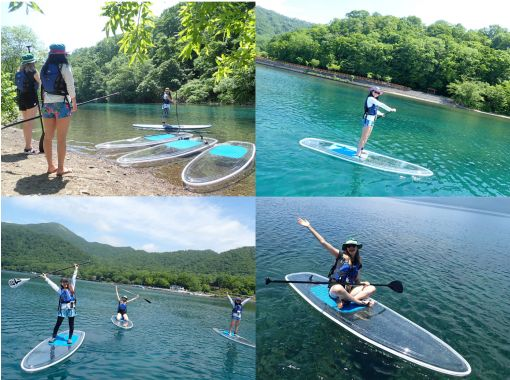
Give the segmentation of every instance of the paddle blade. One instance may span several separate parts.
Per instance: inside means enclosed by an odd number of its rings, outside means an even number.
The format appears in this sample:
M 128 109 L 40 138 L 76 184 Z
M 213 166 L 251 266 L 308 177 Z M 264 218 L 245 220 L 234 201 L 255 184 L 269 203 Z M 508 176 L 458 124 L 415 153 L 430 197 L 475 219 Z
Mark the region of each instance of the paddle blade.
M 148 303 L 153 303 L 151 301 L 145 298 L 143 299 Z
M 265 282 L 266 286 L 267 285 L 271 282 L 271 279 L 268 277 L 266 277 Z
M 400 281 L 392 281 L 392 282 L 388 284 L 388 288 L 389 287 L 394 291 L 398 293 L 403 293 L 404 290 L 403 285 Z
M 22 278 L 20 279 L 16 278 L 12 278 L 14 279 L 9 279 L 8 282 L 9 287 L 14 288 L 16 288 L 20 286 L 24 283 L 30 280 L 30 278 Z

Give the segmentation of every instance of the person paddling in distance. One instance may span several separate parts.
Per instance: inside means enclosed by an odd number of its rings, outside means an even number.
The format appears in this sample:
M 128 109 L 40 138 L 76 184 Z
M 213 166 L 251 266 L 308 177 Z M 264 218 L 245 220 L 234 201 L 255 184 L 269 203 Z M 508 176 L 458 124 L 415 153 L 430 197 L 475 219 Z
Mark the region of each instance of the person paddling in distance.
M 238 334 L 238 331 L 241 319 L 243 307 L 253 297 L 250 297 L 242 301 L 241 298 L 237 297 L 233 300 L 227 292 L 227 296 L 233 308 L 231 314 L 231 321 L 229 329 L 229 335 L 233 336 L 232 335 L 232 329 L 234 329 L 234 336 Z
M 323 247 L 331 253 L 335 258 L 335 262 L 328 275 L 331 282 L 329 290 L 329 296 L 336 302 L 339 309 L 341 309 L 351 301 L 357 304 L 371 307 L 376 302 L 368 298 L 377 290 L 368 281 L 360 282 L 360 272 L 362 268 L 362 262 L 359 251 L 363 247 L 356 240 L 350 239 L 342 244 L 342 250 L 336 248 L 328 242 L 313 228 L 308 220 L 302 218 L 298 218 L 298 223 L 309 230 L 317 239 Z M 355 284 L 362 284 L 362 286 L 351 286 Z
M 167 86 L 164 91 L 162 98 L 163 101 L 162 106 L 162 117 L 163 119 L 162 124 L 165 125 L 167 124 L 167 119 L 168 119 L 171 106 L 172 103 L 174 103 L 171 93 L 169 88 Z
M 22 114 L 23 119 L 26 120 L 35 117 L 39 105 L 38 96 L 38 92 L 41 81 L 39 74 L 35 67 L 35 63 L 36 61 L 32 53 L 22 55 L 22 60 L 21 65 L 18 71 L 15 75 L 15 82 L 17 89 L 17 101 L 18 107 Z M 35 120 L 30 120 L 23 123 L 23 132 L 25 143 L 24 153 L 28 155 L 38 153 L 32 146 L 32 131 Z
M 119 295 L 117 286 L 115 286 L 116 294 L 118 301 L 117 314 L 116 319 L 120 322 L 121 320 L 125 322 L 124 327 L 128 325 L 129 318 L 127 314 L 127 303 L 135 300 L 140 297 L 137 295 L 133 299 L 128 299 L 128 297 L 124 295 L 121 298 Z
M 78 264 L 74 264 L 75 268 L 71 281 L 65 277 L 61 278 L 60 287 L 48 278 L 44 272 L 41 276 L 51 287 L 54 290 L 59 294 L 59 301 L 58 306 L 57 321 L 54 327 L 52 337 L 49 341 L 49 343 L 53 343 L 56 339 L 58 331 L 64 319 L 67 317 L 69 324 L 69 334 L 67 343 L 72 345 L 72 338 L 74 330 L 74 325 L 76 313 L 76 299 L 75 288 L 77 275 L 79 266 Z
M 73 75 L 66 56 L 65 45 L 61 44 L 52 44 L 50 47 L 49 55 L 41 70 L 42 92 L 43 104 L 41 108 L 45 135 L 44 140 L 44 149 L 48 166 L 47 171 L 48 174 L 56 173 L 58 177 L 72 172 L 72 170 L 64 167 L 66 152 L 66 140 L 71 118 L 71 114 L 77 111 L 76 95 Z M 54 167 L 52 155 L 52 142 L 56 132 L 57 138 L 57 167 Z
M 365 101 L 364 108 L 364 113 L 362 133 L 359 141 L 357 149 L 356 156 L 362 159 L 367 157 L 364 154 L 363 150 L 369 138 L 374 126 L 376 120 L 378 116 L 384 117 L 385 114 L 379 111 L 379 108 L 382 108 L 389 112 L 396 112 L 396 109 L 390 107 L 383 103 L 378 100 L 378 97 L 383 94 L 383 93 L 379 87 L 372 87 L 369 89 L 369 93 Z

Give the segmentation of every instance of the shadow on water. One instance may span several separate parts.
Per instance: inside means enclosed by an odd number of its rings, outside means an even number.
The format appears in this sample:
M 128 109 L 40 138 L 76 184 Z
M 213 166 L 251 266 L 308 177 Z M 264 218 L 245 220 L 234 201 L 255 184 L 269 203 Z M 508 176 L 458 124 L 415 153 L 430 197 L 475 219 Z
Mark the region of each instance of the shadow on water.
M 231 342 L 228 342 L 228 349 L 225 355 L 224 366 L 224 372 L 230 374 L 235 374 L 238 355 L 236 344 Z
M 38 194 L 43 195 L 56 194 L 60 192 L 64 188 L 65 188 L 69 180 L 61 177 L 49 177 L 47 173 L 44 173 L 39 175 L 33 175 L 19 179 L 16 183 L 14 190 L 21 195 L 34 195 Z

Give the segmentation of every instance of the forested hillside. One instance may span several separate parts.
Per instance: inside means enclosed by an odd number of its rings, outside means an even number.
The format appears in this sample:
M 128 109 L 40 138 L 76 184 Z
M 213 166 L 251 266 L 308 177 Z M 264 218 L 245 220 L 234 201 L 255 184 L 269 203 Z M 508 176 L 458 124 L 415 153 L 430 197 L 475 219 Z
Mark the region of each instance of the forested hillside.
M 335 19 L 327 25 L 319 25 L 278 35 L 272 38 L 265 48 L 265 53 L 270 57 L 278 60 L 347 73 L 404 85 L 417 90 L 451 96 L 458 102 L 468 107 L 510 115 L 510 31 L 497 25 L 478 30 L 468 30 L 459 24 L 453 25 L 441 20 L 427 26 L 418 17 L 403 17 L 385 16 L 375 13 L 371 15 L 365 11 L 352 11 L 342 19 Z
M 302 28 L 307 28 L 314 25 L 311 23 L 294 18 L 290 18 L 273 11 L 257 6 L 256 9 L 256 23 L 257 45 L 257 51 L 263 51 L 268 42 L 273 36 Z
M 255 247 L 245 247 L 218 253 L 211 250 L 193 250 L 159 253 L 152 253 L 127 247 L 115 247 L 100 243 L 88 242 L 61 225 L 53 223 L 21 225 L 2 222 L 2 269 L 25 271 L 48 272 L 78 262 L 91 261 L 80 268 L 80 277 L 84 279 L 167 287 L 171 284 L 177 284 L 194 291 L 209 291 L 219 288 L 238 294 L 253 294 L 255 289 Z

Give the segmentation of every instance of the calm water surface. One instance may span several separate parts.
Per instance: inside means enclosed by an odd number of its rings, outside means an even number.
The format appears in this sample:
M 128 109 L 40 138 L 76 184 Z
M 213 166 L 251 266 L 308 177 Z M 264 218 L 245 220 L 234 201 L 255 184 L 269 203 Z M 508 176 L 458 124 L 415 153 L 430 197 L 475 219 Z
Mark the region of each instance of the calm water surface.
M 363 102 L 367 94 L 365 88 L 337 83 L 328 80 L 257 65 L 257 141 L 258 145 L 257 174 L 257 194 L 269 196 L 401 196 L 422 195 L 445 196 L 483 196 L 510 195 L 510 120 L 485 115 L 469 111 L 426 103 L 387 94 L 382 95 L 381 101 L 398 110 L 378 120 L 367 145 L 367 149 L 426 167 L 434 172 L 434 176 L 418 179 L 379 171 L 326 156 L 299 146 L 299 140 L 306 137 L 315 137 L 356 146 L 360 136 Z
M 133 379 L 196 379 L 200 378 L 231 379 L 255 379 L 255 350 L 224 339 L 213 331 L 213 327 L 228 328 L 231 307 L 227 299 L 210 299 L 205 297 L 187 296 L 154 291 L 144 291 L 140 296 L 151 300 L 151 305 L 141 299 L 129 304 L 128 313 L 135 326 L 130 330 L 121 330 L 110 322 L 111 315 L 115 313 L 117 304 L 113 285 L 77 281 L 78 309 L 75 328 L 86 332 L 85 341 L 78 351 L 66 361 L 39 373 L 27 375 L 20 368 L 20 363 L 25 354 L 51 334 L 56 319 L 57 295 L 46 283 L 39 279 L 32 280 L 16 289 L 9 288 L 6 281 L 13 277 L 26 277 L 28 275 L 2 271 L 2 379 L 110 379 L 114 378 Z M 255 342 L 255 306 L 247 303 L 240 329 L 240 335 Z M 68 329 L 66 320 L 60 329 Z
M 401 295 L 380 287 L 374 298 L 439 337 L 461 354 L 472 366 L 471 379 L 507 379 L 510 366 L 510 341 L 508 333 L 510 306 L 507 300 L 510 287 L 510 261 L 507 256 L 510 245 L 510 199 L 453 198 L 425 199 L 361 198 L 257 198 L 257 376 L 262 379 L 437 379 L 446 377 L 388 354 L 356 337 L 320 314 L 286 284 L 264 284 L 264 278 L 282 279 L 288 273 L 308 271 L 326 275 L 334 261 L 313 236 L 296 222 L 298 216 L 306 217 L 329 242 L 338 247 L 346 238 L 353 237 L 362 242 L 363 278 L 373 283 L 388 283 L 393 280 L 402 280 L 405 290 Z

